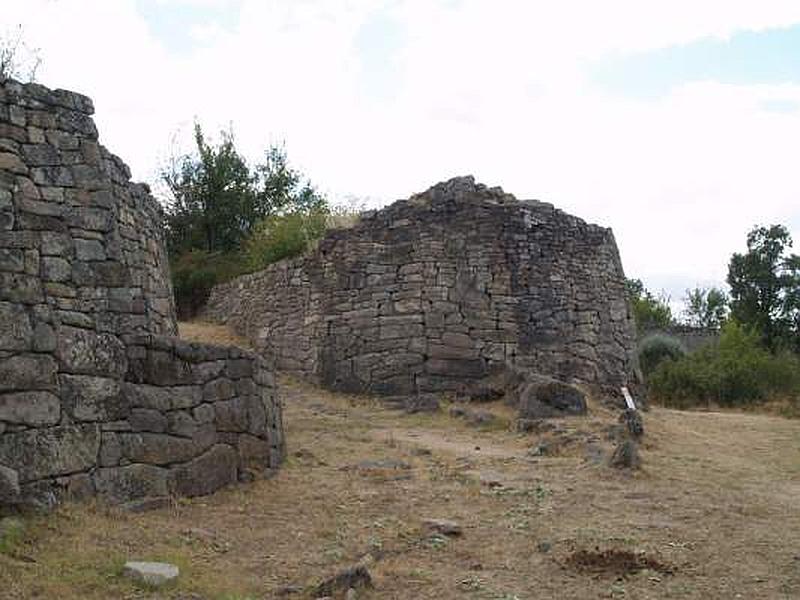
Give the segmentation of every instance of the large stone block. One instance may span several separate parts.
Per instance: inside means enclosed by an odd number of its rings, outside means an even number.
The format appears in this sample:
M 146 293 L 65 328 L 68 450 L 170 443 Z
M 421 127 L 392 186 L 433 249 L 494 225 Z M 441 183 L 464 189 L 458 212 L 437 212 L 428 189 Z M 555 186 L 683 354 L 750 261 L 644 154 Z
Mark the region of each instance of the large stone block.
M 63 374 L 59 377 L 61 385 L 62 397 L 67 409 L 75 420 L 82 421 L 112 421 L 126 418 L 131 410 L 129 404 L 122 393 L 120 382 L 116 379 L 96 376 Z
M 59 398 L 50 392 L 33 391 L 29 392 L 20 392 L 4 394 L 0 394 L 0 420 L 8 423 L 38 427 L 57 424 L 60 420 L 61 406 Z
M 184 462 L 192 459 L 205 449 L 201 444 L 194 440 L 162 433 L 139 432 L 135 433 L 118 433 L 122 449 L 123 457 L 132 462 L 159 465 L 168 465 L 173 463 Z
M 57 354 L 64 371 L 75 374 L 103 375 L 117 378 L 121 378 L 127 372 L 127 354 L 124 346 L 117 336 L 105 333 L 97 333 L 91 330 L 72 327 L 61 327 L 59 332 L 58 349 Z
M 36 354 L 15 355 L 8 358 L 0 358 L 0 392 L 7 391 L 32 390 L 53 390 L 57 384 L 56 376 L 57 370 L 56 362 L 50 355 Z
M 520 417 L 524 419 L 534 419 L 585 414 L 587 410 L 586 398 L 583 392 L 576 387 L 559 381 L 535 381 L 521 385 L 518 404 Z
M 97 463 L 100 440 L 99 428 L 94 425 L 71 425 L 41 429 L 34 429 L 11 433 L 7 432 L 0 437 L 0 463 L 17 471 L 21 483 L 45 478 L 91 470 Z
M 238 457 L 236 451 L 228 445 L 220 444 L 214 446 L 202 455 L 184 465 L 177 466 L 173 471 L 174 481 L 174 488 L 177 493 L 184 496 L 192 496 L 207 495 L 236 482 L 238 475 Z
M 120 503 L 143 498 L 167 496 L 170 492 L 169 482 L 171 473 L 166 469 L 144 464 L 137 464 L 122 467 L 106 468 L 99 468 L 93 476 L 94 483 L 98 496 L 105 501 L 112 503 Z
M 30 349 L 31 345 L 31 340 L 33 332 L 28 314 L 24 307 L 18 304 L 14 304 L 7 302 L 0 302 L 0 351 L 22 351 Z

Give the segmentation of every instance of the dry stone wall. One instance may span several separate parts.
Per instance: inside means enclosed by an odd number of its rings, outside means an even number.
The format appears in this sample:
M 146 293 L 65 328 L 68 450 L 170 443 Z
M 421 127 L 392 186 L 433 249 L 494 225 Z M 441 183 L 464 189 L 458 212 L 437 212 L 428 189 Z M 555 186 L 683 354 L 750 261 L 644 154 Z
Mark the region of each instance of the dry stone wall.
M 162 232 L 163 213 L 145 185 L 131 183 L 127 166 L 98 143 L 91 100 L 79 94 L 11 81 L 0 84 L 0 504 L 25 503 L 49 506 L 66 496 L 81 497 L 97 494 L 116 503 L 177 494 L 192 495 L 209 492 L 244 476 L 279 466 L 283 453 L 280 407 L 271 373 L 261 358 L 237 349 L 189 344 L 170 337 L 178 332 Z
M 331 231 L 311 254 L 215 287 L 205 311 L 205 317 L 228 324 L 245 336 L 279 368 L 342 390 L 373 392 L 388 395 L 460 390 L 507 368 L 612 390 L 630 382 L 633 371 L 635 330 L 625 290 L 623 273 L 612 230 L 590 224 L 538 201 L 519 201 L 499 188 L 488 188 L 467 177 L 438 184 L 428 191 L 364 216 L 354 228 Z

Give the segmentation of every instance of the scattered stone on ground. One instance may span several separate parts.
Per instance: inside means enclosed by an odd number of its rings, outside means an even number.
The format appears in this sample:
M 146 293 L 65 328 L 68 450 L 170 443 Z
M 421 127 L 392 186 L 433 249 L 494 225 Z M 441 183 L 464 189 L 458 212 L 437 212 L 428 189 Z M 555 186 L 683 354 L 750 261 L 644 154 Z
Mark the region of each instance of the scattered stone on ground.
M 300 448 L 292 453 L 292 457 L 297 459 L 308 466 L 327 466 L 326 462 L 318 457 L 310 450 L 306 448 Z
M 463 532 L 461 525 L 454 521 L 445 519 L 439 519 L 429 518 L 423 520 L 423 525 L 428 531 L 450 536 L 460 536 Z
M 277 597 L 285 597 L 302 593 L 304 589 L 300 586 L 296 585 L 287 585 L 280 588 L 275 592 Z
M 490 411 L 481 409 L 477 410 L 473 410 L 462 406 L 452 406 L 449 410 L 450 416 L 456 418 L 463 418 L 469 425 L 477 427 L 484 426 L 496 423 L 498 421 L 498 417 Z
M 520 433 L 536 433 L 540 434 L 561 429 L 561 425 L 545 419 L 535 419 L 519 418 L 516 422 L 516 430 Z
M 541 553 L 549 553 L 552 548 L 552 543 L 548 541 L 542 541 L 537 544 L 537 551 Z
M 331 597 L 336 594 L 347 593 L 350 589 L 357 590 L 363 588 L 372 588 L 373 584 L 371 575 L 368 569 L 365 565 L 357 565 L 341 571 L 335 575 L 327 579 L 318 585 L 315 591 L 315 598 Z
M 638 469 L 641 465 L 641 458 L 638 449 L 638 445 L 633 439 L 627 439 L 622 441 L 617 445 L 613 454 L 610 460 L 610 465 L 615 468 L 622 469 L 629 469 L 633 470 Z
M 355 469 L 363 471 L 382 470 L 402 470 L 406 471 L 412 469 L 412 465 L 398 459 L 388 458 L 383 459 L 369 460 L 361 461 L 355 465 Z
M 537 419 L 566 416 L 583 415 L 587 413 L 587 406 L 585 394 L 575 386 L 558 381 L 535 381 L 521 385 L 518 398 L 519 417 L 525 419 Z
M 421 447 L 415 447 L 410 451 L 413 456 L 431 456 L 432 452 L 429 448 Z
M 161 587 L 176 580 L 179 575 L 179 567 L 168 563 L 150 562 L 139 562 L 133 561 L 125 563 L 123 571 L 123 575 L 139 583 L 154 587 Z
M 629 435 L 635 439 L 639 439 L 644 433 L 643 421 L 640 412 L 635 409 L 625 409 L 620 415 L 619 420 L 625 427 Z

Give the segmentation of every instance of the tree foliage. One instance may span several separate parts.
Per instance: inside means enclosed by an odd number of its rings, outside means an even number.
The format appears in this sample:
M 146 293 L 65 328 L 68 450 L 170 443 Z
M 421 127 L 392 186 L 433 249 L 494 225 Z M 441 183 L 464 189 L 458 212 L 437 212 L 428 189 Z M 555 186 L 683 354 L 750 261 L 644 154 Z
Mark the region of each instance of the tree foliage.
M 285 150 L 282 146 L 272 146 L 266 151 L 264 162 L 251 168 L 236 148 L 233 133 L 222 131 L 219 143 L 215 145 L 208 142 L 199 124 L 195 124 L 195 152 L 179 157 L 161 174 L 172 196 L 167 208 L 168 241 L 171 253 L 175 255 L 192 250 L 202 250 L 206 252 L 229 252 L 237 250 L 260 222 L 272 216 L 300 210 L 324 209 L 326 200 L 294 169 L 289 166 Z
M 719 341 L 705 345 L 696 351 L 674 360 L 661 361 L 648 378 L 648 389 L 652 399 L 670 406 L 681 408 L 710 403 L 728 406 L 737 406 L 773 399 L 786 399 L 796 405 L 800 396 L 800 357 L 787 351 L 771 353 L 762 346 L 758 335 L 731 319 L 723 325 Z
M 194 126 L 195 151 L 177 158 L 161 175 L 170 193 L 166 211 L 167 242 L 170 253 L 176 305 L 181 318 L 192 318 L 205 303 L 213 286 L 248 271 L 261 268 L 270 262 L 302 252 L 325 231 L 328 203 L 303 176 L 289 165 L 283 146 L 271 146 L 265 154 L 264 162 L 251 167 L 237 149 L 232 132 L 222 132 L 218 143 L 209 143 L 199 125 Z
M 637 279 L 627 279 L 626 286 L 632 306 L 637 329 L 640 333 L 653 330 L 666 328 L 673 324 L 673 318 L 671 309 L 669 305 L 669 298 L 662 294 L 658 298 L 645 288 L 641 280 Z
M 731 316 L 737 321 L 749 327 L 759 334 L 766 345 L 773 350 L 784 347 L 800 350 L 800 257 L 787 251 L 792 247 L 792 239 L 787 229 L 781 225 L 774 225 L 769 227 L 757 226 L 749 232 L 747 238 L 747 253 L 735 253 L 730 260 L 727 280 L 731 290 Z
M 637 350 L 640 366 L 645 377 L 647 377 L 663 362 L 667 360 L 677 360 L 687 354 L 687 350 L 678 338 L 662 333 L 657 332 L 648 335 L 639 342 Z
M 704 288 L 697 287 L 692 290 L 687 290 L 684 300 L 686 306 L 684 310 L 687 323 L 692 326 L 710 329 L 719 329 L 725 321 L 728 311 L 728 298 L 725 292 L 716 287 Z

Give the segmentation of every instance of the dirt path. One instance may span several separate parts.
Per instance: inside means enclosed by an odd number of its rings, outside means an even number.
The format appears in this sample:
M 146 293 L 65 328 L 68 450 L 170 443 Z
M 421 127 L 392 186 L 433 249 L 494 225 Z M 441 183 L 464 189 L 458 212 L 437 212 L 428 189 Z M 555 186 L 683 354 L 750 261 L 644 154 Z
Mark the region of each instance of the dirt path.
M 338 395 L 290 382 L 283 382 L 289 455 L 285 468 L 273 479 L 235 487 L 210 497 L 178 501 L 173 508 L 133 516 L 94 506 L 70 506 L 47 518 L 32 519 L 27 537 L 0 558 L 0 598 L 144 598 L 219 599 L 304 598 L 313 584 L 368 555 L 377 559 L 369 565 L 376 587 L 358 598 L 473 598 L 477 599 L 592 598 L 800 598 L 800 422 L 756 415 L 684 413 L 655 409 L 645 416 L 644 470 L 631 476 L 606 467 L 601 456 L 611 448 L 604 435 L 613 415 L 596 409 L 593 417 L 562 421 L 557 432 L 522 436 L 503 427 L 504 407 L 490 406 L 502 422 L 483 431 L 442 413 L 408 415 L 384 407 L 373 399 Z M 164 593 L 136 590 L 118 576 L 120 564 L 131 559 L 174 561 L 183 569 L 179 586 Z M 422 518 L 455 519 L 465 530 L 459 538 L 431 538 L 422 527 Z

